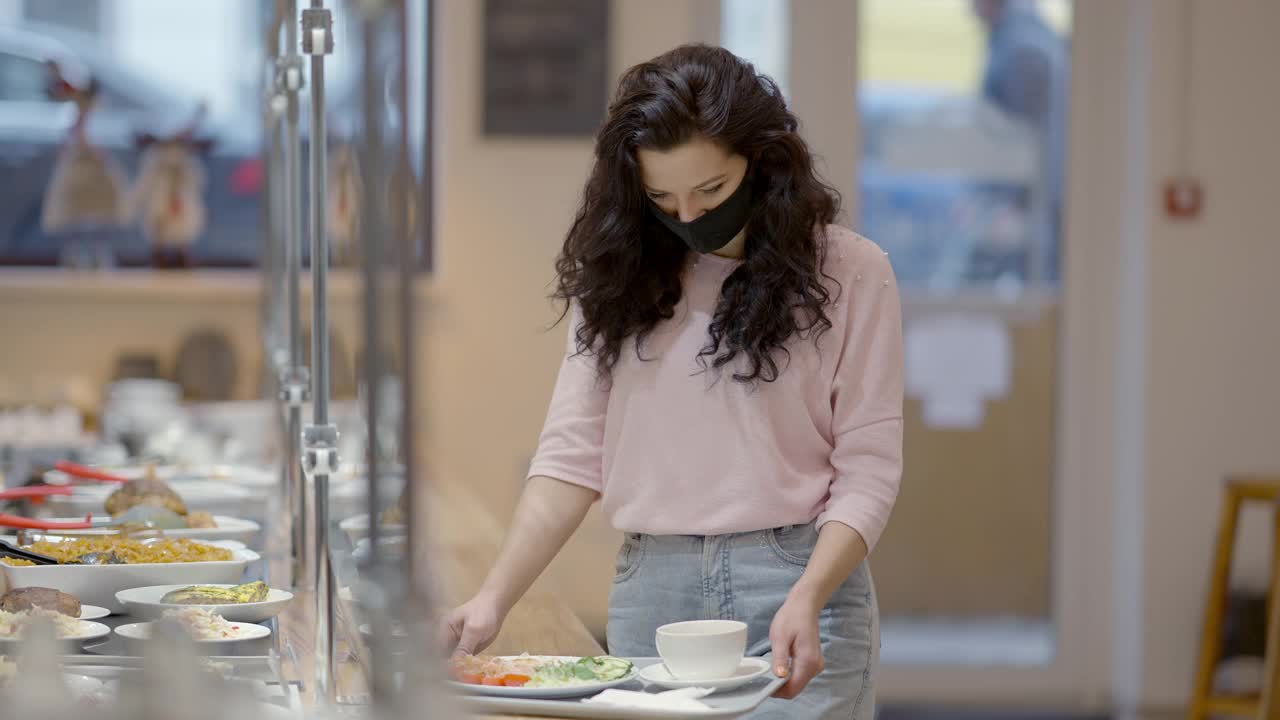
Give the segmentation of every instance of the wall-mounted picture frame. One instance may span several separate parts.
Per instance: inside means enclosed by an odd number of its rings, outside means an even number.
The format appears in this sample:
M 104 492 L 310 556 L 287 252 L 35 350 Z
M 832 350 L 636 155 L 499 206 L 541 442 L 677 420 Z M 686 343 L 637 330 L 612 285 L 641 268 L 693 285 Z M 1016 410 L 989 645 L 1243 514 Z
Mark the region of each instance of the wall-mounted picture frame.
M 517 136 L 576 137 L 593 135 L 603 119 L 608 101 L 609 67 L 609 2 L 605 0 L 484 0 L 484 84 L 482 117 L 483 133 L 487 136 Z

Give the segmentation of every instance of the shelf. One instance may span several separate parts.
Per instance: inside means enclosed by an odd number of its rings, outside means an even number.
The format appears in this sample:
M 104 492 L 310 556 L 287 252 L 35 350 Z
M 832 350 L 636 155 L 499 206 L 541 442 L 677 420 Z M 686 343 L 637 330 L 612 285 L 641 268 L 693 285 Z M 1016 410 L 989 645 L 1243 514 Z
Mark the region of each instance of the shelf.
M 0 301 L 43 302 L 132 302 L 153 300 L 188 302 L 222 301 L 256 302 L 262 292 L 263 278 L 257 270 L 212 270 L 166 271 L 135 269 L 104 271 L 82 271 L 57 268 L 0 268 Z M 362 297 L 360 272 L 355 270 L 330 270 L 329 279 L 330 299 L 340 302 L 359 301 Z M 432 285 L 429 277 L 423 276 L 416 281 L 415 293 L 421 300 L 427 296 Z M 301 277 L 301 295 L 305 299 L 310 297 L 311 279 L 308 272 Z M 398 280 L 394 275 L 387 281 L 393 283 Z

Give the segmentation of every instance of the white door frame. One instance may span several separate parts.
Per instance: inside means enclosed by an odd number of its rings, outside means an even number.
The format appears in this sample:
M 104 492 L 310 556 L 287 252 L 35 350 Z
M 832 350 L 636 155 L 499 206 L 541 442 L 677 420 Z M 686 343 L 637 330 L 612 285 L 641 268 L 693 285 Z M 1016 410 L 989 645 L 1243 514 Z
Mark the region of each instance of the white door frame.
M 881 700 L 1031 704 L 1081 708 L 1132 707 L 1140 697 L 1142 576 L 1141 529 L 1143 444 L 1141 375 L 1145 362 L 1145 222 L 1150 206 L 1146 132 L 1150 104 L 1144 90 L 1151 61 L 1151 0 L 1074 3 L 1074 18 L 1063 285 L 1055 479 L 1053 491 L 1051 600 L 1059 651 L 1052 665 L 1034 668 L 884 666 L 877 691 Z M 857 1 L 844 0 L 792 0 L 790 100 L 815 151 L 826 159 L 826 171 L 853 204 L 857 149 L 856 78 Z

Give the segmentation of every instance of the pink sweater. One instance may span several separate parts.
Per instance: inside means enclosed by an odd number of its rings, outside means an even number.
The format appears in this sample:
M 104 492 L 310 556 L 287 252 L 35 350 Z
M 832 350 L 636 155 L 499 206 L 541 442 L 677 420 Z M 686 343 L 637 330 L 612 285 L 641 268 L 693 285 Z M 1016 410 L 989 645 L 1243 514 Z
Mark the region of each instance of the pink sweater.
M 643 348 L 646 361 L 637 360 L 633 342 L 624 345 L 609 388 L 597 383 L 593 356 L 574 355 L 573 328 L 529 476 L 546 476 L 599 491 L 606 516 L 615 529 L 638 533 L 706 535 L 750 531 L 786 525 L 835 520 L 854 528 L 872 548 L 882 534 L 898 493 L 902 462 L 903 355 L 899 296 L 888 257 L 878 246 L 846 229 L 830 225 L 825 272 L 840 283 L 826 312 L 834 326 L 818 339 L 794 337 L 789 341 L 790 359 L 776 381 L 751 388 L 698 366 L 697 355 L 708 339 L 708 326 L 723 282 L 740 261 L 705 254 L 690 259 L 684 275 L 684 293 L 673 318 L 656 328 Z

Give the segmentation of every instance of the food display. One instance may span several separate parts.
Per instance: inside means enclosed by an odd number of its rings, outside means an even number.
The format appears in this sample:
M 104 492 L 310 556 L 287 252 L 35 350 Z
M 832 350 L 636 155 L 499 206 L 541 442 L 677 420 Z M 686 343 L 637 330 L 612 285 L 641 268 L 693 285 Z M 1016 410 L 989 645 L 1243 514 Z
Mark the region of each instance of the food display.
M 233 560 L 232 550 L 187 539 L 160 539 L 148 541 L 141 541 L 123 537 L 87 537 L 61 541 L 37 541 L 22 548 L 56 559 L 63 564 L 132 564 L 155 563 L 183 563 Z M 29 566 L 35 564 L 28 560 L 13 558 L 0 558 L 0 562 L 13 566 Z
M 475 685 L 540 688 L 568 687 L 612 682 L 626 678 L 634 672 L 634 665 L 630 661 L 610 656 L 571 658 L 545 658 L 526 655 L 513 657 L 499 657 L 483 655 L 461 655 L 450 660 L 450 676 L 457 682 Z
M 212 605 L 241 604 L 261 602 L 267 598 L 269 591 L 268 585 L 260 580 L 250 583 L 228 588 L 213 586 L 191 586 L 168 592 L 160 599 L 160 603 L 187 605 Z
M 82 608 L 80 600 L 74 596 L 55 589 L 40 587 L 25 587 L 12 590 L 0 597 L 0 611 L 15 614 L 37 609 L 50 610 L 74 618 L 80 618 Z

